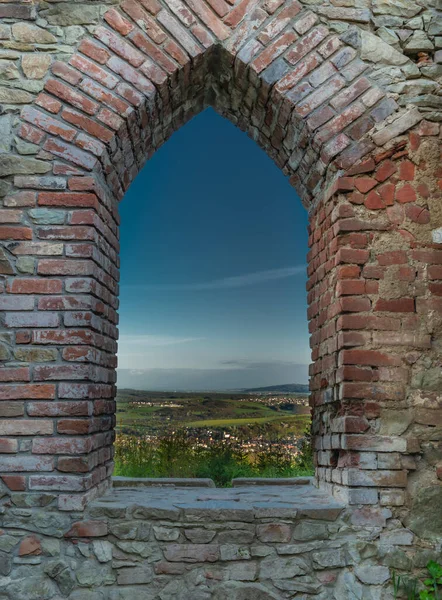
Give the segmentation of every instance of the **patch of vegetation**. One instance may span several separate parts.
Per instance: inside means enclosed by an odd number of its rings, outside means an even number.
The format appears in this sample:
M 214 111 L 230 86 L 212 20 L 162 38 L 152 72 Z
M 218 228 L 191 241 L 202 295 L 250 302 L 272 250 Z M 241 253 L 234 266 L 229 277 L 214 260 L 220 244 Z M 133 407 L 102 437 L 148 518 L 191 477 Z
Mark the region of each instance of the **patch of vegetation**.
M 393 577 L 394 599 L 398 598 L 401 591 L 404 593 L 407 600 L 442 600 L 442 565 L 430 560 L 427 566 L 428 576 L 422 582 L 414 578 L 410 578 L 402 576 L 397 576 L 394 572 Z M 418 591 L 419 587 L 424 587 Z
M 116 452 L 115 459 L 116 464 L 115 475 L 131 477 L 201 477 L 213 479 L 218 488 L 231 486 L 231 479 L 238 477 L 285 477 L 308 476 L 313 475 L 312 453 L 307 440 L 301 452 L 299 461 L 276 439 L 268 446 L 253 454 L 247 454 L 241 446 L 227 440 L 214 441 L 207 447 L 197 446 L 184 429 L 173 434 L 167 433 L 153 441 L 134 435 L 118 434 L 115 445 Z

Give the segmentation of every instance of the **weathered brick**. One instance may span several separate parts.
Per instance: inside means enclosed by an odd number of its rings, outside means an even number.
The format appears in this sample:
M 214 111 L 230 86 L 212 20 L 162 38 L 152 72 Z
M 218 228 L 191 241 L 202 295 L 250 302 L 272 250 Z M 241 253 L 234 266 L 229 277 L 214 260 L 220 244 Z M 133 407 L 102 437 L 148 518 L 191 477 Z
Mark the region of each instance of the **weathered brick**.
M 66 533 L 64 537 L 68 538 L 85 537 L 83 538 L 98 537 L 103 537 L 107 535 L 108 531 L 108 527 L 106 522 L 102 521 L 81 521 L 73 523 L 73 524 L 70 530 Z
M 60 82 L 50 78 L 45 85 L 45 89 L 50 93 L 90 115 L 94 115 L 98 111 L 99 105 L 79 92 Z
M 316 48 L 328 35 L 328 31 L 324 26 L 319 26 L 310 31 L 293 46 L 287 54 L 286 58 L 289 63 L 294 65 L 310 52 L 312 50 Z
M 135 67 L 139 67 L 144 60 L 142 53 L 125 41 L 119 36 L 108 29 L 100 26 L 95 29 L 94 34 L 101 42 L 115 52 L 119 56 Z

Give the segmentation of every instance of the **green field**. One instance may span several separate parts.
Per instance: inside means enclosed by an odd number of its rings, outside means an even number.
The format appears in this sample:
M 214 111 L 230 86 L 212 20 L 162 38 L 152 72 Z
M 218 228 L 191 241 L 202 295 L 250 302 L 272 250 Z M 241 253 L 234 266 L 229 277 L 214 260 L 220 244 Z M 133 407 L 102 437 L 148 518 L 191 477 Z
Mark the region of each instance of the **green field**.
M 186 427 L 207 427 L 211 428 L 222 427 L 232 427 L 246 425 L 251 425 L 280 422 L 285 422 L 292 426 L 299 424 L 303 427 L 307 425 L 310 420 L 308 416 L 303 415 L 289 416 L 285 415 L 281 416 L 276 416 L 272 415 L 268 417 L 220 419 L 214 419 L 195 421 L 186 423 Z
M 302 397 L 296 394 L 284 396 L 288 401 L 279 406 L 268 406 L 263 398 L 249 400 L 246 394 L 225 394 L 213 393 L 209 394 L 187 393 L 175 394 L 160 392 L 142 392 L 131 390 L 122 390 L 117 397 L 117 430 L 143 433 L 158 432 L 172 428 L 229 427 L 255 425 L 269 423 L 285 422 L 292 428 L 298 429 L 308 421 L 308 408 L 294 404 Z

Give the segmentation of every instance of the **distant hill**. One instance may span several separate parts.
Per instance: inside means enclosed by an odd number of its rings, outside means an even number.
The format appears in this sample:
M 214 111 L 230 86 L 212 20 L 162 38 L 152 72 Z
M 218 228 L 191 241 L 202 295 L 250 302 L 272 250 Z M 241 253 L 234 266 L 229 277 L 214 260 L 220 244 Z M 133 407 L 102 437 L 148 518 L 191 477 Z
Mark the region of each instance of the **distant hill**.
M 302 384 L 283 384 L 277 385 L 264 387 L 243 389 L 243 391 L 249 393 L 269 393 L 273 392 L 278 393 L 309 393 L 309 386 Z

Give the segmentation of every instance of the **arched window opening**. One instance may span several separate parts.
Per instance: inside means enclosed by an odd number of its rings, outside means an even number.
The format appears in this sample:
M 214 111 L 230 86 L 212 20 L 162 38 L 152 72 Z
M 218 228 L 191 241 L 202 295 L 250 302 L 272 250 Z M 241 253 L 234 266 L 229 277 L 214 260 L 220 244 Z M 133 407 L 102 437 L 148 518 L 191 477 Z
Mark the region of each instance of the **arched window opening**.
M 258 146 L 232 124 L 208 108 L 180 130 L 148 162 L 120 203 L 121 229 L 121 269 L 119 357 L 117 407 L 116 475 L 144 477 L 210 477 L 219 485 L 229 485 L 232 477 L 312 475 L 313 471 L 305 438 L 311 422 L 308 404 L 308 364 L 311 358 L 308 343 L 306 282 L 307 213 L 287 179 Z

